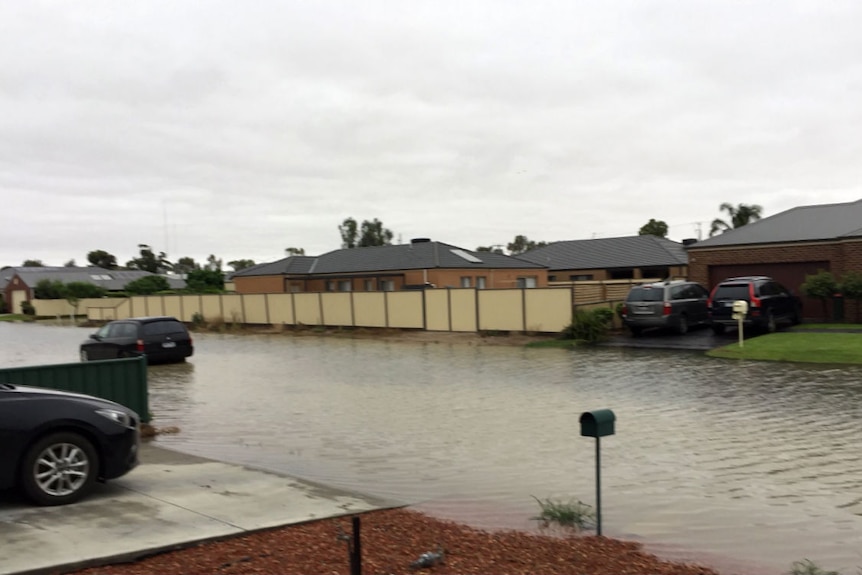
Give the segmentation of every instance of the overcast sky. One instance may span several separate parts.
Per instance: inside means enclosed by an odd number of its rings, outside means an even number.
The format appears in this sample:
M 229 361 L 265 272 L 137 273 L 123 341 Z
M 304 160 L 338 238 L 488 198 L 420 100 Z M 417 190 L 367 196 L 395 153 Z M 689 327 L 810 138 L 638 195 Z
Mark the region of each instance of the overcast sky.
M 671 239 L 706 237 L 722 202 L 760 204 L 767 216 L 801 205 L 852 201 L 862 198 L 862 11 L 860 1 L 525 1 L 183 1 L 27 1 L 0 2 L 0 265 L 19 265 L 27 258 L 58 266 L 73 258 L 81 266 L 92 249 L 108 250 L 124 265 L 144 242 L 174 260 L 182 256 L 274 261 L 290 246 L 315 256 L 342 247 L 338 227 L 345 218 L 381 220 L 403 243 L 420 236 L 468 248 L 509 243 L 518 233 L 538 242 L 634 235 L 651 217 L 667 222 Z

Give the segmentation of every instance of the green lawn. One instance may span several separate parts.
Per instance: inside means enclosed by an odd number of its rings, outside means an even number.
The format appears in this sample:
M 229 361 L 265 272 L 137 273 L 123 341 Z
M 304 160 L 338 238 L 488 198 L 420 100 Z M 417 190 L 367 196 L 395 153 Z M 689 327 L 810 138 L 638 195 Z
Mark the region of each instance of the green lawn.
M 745 340 L 742 348 L 736 343 L 712 350 L 706 353 L 711 357 L 811 363 L 862 364 L 862 333 L 832 333 L 799 331 L 769 334 Z
M 32 321 L 32 318 L 25 316 L 21 314 L 0 314 L 0 321 L 4 321 L 8 322 L 15 321 Z

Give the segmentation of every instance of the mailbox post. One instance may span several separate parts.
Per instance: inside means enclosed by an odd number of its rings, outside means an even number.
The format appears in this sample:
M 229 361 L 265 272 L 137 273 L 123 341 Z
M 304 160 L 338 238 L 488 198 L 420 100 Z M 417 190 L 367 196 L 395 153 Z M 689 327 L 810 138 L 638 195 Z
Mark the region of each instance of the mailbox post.
M 602 409 L 582 413 L 579 419 L 581 430 L 581 436 L 596 437 L 596 510 L 597 536 L 602 536 L 601 503 L 600 445 L 600 438 L 604 436 L 613 435 L 615 432 L 615 415 L 611 409 Z
M 733 302 L 732 313 L 732 318 L 737 320 L 738 324 L 738 337 L 739 347 L 744 347 L 744 340 L 743 336 L 744 328 L 743 322 L 748 312 L 748 302 L 744 300 L 737 300 Z

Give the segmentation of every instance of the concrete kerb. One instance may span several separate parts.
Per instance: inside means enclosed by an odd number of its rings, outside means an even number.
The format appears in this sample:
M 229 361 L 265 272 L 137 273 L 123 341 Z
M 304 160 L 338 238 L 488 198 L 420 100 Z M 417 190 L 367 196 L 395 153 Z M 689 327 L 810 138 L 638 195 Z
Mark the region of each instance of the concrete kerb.
M 39 508 L 13 499 L 0 499 L 0 540 L 4 541 L 0 555 L 0 575 L 32 575 L 53 574 L 113 563 L 132 562 L 156 554 L 290 525 L 396 507 L 403 505 L 270 472 L 183 454 L 145 443 L 142 450 L 142 464 L 127 476 L 99 486 L 91 497 L 71 506 Z

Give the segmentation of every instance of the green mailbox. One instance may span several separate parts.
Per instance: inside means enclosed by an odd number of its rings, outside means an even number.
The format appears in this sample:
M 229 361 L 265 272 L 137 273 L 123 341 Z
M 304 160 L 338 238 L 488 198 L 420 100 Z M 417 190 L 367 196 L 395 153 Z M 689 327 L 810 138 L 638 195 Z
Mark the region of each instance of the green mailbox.
M 581 436 L 594 437 L 598 438 L 615 434 L 615 415 L 611 409 L 602 409 L 600 410 L 590 411 L 582 413 L 579 420 L 581 427 Z

